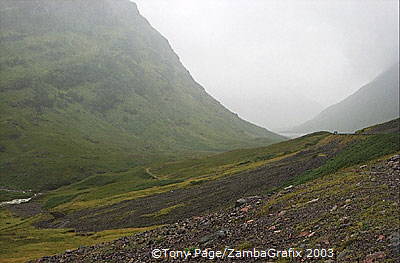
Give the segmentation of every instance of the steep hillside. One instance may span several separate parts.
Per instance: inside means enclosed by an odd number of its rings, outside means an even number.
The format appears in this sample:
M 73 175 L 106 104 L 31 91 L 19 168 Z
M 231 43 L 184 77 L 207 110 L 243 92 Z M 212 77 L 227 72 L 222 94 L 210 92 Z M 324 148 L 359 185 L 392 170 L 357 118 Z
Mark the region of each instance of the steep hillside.
M 383 123 L 369 127 L 357 131 L 358 134 L 383 134 L 396 133 L 400 133 L 400 118 L 398 118 L 391 121 Z
M 323 111 L 313 119 L 303 124 L 292 129 L 293 132 L 308 132 L 324 130 L 332 131 L 336 130 L 340 132 L 353 132 L 359 129 L 390 120 L 399 117 L 399 64 L 397 63 L 389 69 L 378 76 L 372 81 L 344 100 L 339 103 L 328 108 Z
M 269 144 L 284 138 L 242 120 L 207 94 L 182 65 L 168 43 L 139 13 L 135 4 L 127 0 L 58 0 L 6 0 L 0 2 L 0 49 L 0 186 L 10 188 L 53 189 L 93 174 L 127 169 L 149 161 L 196 152 L 213 152 Z

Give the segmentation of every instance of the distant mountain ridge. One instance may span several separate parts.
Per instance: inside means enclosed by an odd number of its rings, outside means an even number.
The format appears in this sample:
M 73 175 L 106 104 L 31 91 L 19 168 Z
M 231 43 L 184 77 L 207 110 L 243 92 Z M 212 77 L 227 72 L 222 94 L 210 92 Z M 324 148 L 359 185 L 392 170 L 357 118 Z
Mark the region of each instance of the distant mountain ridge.
M 269 144 L 285 138 L 243 120 L 225 108 L 208 94 L 191 76 L 181 63 L 166 39 L 157 32 L 140 14 L 135 4 L 127 0 L 26 0 L 16 1 L 6 0 L 0 2 L 1 13 L 0 20 L 0 110 L 0 185 L 15 188 L 26 188 L 51 189 L 81 179 L 90 174 L 113 170 L 122 170 L 153 159 L 158 160 L 161 155 L 173 155 L 221 151 Z
M 324 110 L 313 119 L 292 129 L 293 132 L 310 132 L 319 130 L 323 130 L 345 132 L 352 132 L 376 124 L 391 120 L 399 117 L 399 63 L 396 63 L 387 70 L 377 76 L 374 80 L 362 87 L 353 94 L 337 104 L 331 106 Z

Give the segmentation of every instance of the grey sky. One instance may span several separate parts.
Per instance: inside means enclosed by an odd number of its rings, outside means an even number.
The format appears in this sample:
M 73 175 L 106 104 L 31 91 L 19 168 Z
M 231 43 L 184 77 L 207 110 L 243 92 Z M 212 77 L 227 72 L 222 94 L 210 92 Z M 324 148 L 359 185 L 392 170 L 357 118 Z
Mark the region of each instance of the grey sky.
M 372 79 L 391 64 L 398 60 L 398 1 L 382 0 L 344 0 L 292 1 L 276 0 L 135 0 L 141 12 L 157 30 L 165 36 L 193 76 L 212 95 L 230 109 L 245 119 L 268 128 L 277 129 L 294 125 L 311 118 L 322 109 L 341 100 Z

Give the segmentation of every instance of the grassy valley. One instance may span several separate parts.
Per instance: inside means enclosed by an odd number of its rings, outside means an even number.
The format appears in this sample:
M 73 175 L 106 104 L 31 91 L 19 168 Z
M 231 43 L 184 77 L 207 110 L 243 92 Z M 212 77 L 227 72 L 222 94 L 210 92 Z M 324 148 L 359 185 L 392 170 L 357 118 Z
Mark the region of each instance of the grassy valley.
M 220 249 L 226 246 L 242 249 L 263 247 L 330 248 L 335 250 L 335 258 L 318 258 L 316 262 L 397 262 L 398 256 L 393 251 L 400 246 L 398 229 L 398 199 L 400 164 L 400 139 L 398 115 L 393 114 L 393 105 L 398 106 L 398 92 L 398 66 L 384 73 L 345 101 L 324 111 L 319 117 L 333 126 L 307 126 L 313 133 L 291 140 L 243 120 L 212 97 L 192 77 L 168 42 L 139 12 L 135 3 L 125 0 L 1 0 L 0 8 L 0 263 L 39 262 L 136 262 L 140 263 L 153 262 L 149 249 L 156 248 L 182 249 L 186 251 L 208 247 Z M 326 132 L 332 129 L 351 133 Z M 388 122 L 371 126 L 382 119 Z M 284 258 L 276 262 L 290 262 Z
M 118 173 L 108 173 L 97 175 L 40 196 L 32 202 L 2 210 L 3 217 L 7 225 L 2 230 L 2 244 L 18 242 L 20 248 L 17 252 L 10 247 L 3 249 L 3 254 L 10 254 L 9 259 L 22 255 L 18 262 L 26 258 L 24 247 L 38 251 L 31 258 L 59 252 L 79 246 L 93 244 L 146 229 L 173 223 L 184 218 L 201 216 L 233 206 L 236 200 L 244 196 L 257 195 L 269 196 L 290 185 L 302 185 L 310 181 L 336 183 L 327 179 L 317 179 L 323 177 L 329 178 L 335 174 L 346 174 L 349 167 L 357 167 L 370 161 L 399 152 L 399 133 L 395 133 L 371 135 L 367 134 L 339 135 L 322 132 L 312 134 L 296 139 L 261 148 L 237 150 L 207 157 L 149 165 Z M 53 238 L 59 238 L 58 247 L 40 252 L 40 247 Z M 381 130 L 390 130 L 397 129 L 397 120 L 387 124 L 383 124 Z M 32 237 L 36 240 L 33 244 Z

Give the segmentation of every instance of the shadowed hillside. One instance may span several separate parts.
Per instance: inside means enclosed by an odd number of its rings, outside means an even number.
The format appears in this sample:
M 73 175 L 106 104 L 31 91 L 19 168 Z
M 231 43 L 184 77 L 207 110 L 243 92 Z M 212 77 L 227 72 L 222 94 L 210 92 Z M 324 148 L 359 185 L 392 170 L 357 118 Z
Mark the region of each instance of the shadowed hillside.
M 295 132 L 309 132 L 323 130 L 345 132 L 353 132 L 361 128 L 384 122 L 399 117 L 399 64 L 397 63 L 378 76 L 372 81 L 344 100 L 334 105 L 329 107 L 323 111 L 313 119 L 291 130 Z
M 11 188 L 53 189 L 93 174 L 127 169 L 149 161 L 203 152 L 215 152 L 253 146 L 266 145 L 284 138 L 242 120 L 208 95 L 183 66 L 165 38 L 160 35 L 139 13 L 135 4 L 127 0 L 74 0 L 26 0 L 17 1 L 1 0 L 0 33 L 0 107 L 1 111 L 0 142 L 0 185 Z

